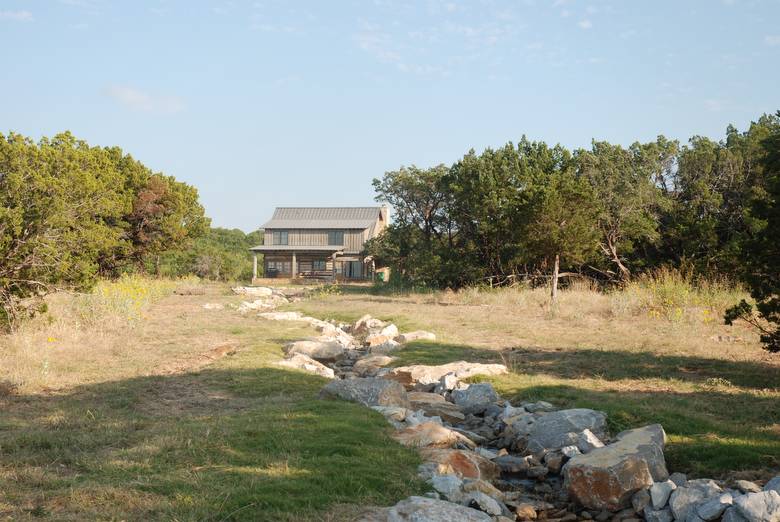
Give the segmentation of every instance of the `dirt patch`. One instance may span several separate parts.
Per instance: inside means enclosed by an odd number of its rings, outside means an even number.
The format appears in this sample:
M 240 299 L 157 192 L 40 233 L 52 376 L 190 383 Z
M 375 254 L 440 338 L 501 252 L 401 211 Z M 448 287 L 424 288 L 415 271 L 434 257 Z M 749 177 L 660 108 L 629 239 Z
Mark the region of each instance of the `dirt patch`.
M 217 345 L 204 352 L 192 357 L 186 357 L 158 368 L 159 369 L 152 374 L 157 375 L 170 375 L 182 373 L 200 369 L 224 357 L 235 355 L 238 351 L 238 344 L 234 342 L 225 342 Z

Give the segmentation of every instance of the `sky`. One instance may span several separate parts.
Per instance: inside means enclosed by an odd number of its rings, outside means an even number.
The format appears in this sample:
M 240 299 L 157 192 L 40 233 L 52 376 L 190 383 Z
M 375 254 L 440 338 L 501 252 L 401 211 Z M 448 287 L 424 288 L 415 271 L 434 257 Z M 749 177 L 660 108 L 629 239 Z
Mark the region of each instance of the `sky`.
M 453 163 L 472 148 L 478 151 L 527 137 L 573 148 L 588 147 L 593 138 L 624 144 L 653 140 L 659 134 L 684 141 L 696 134 L 721 139 L 729 123 L 743 129 L 760 115 L 780 110 L 780 0 L 623 1 L 533 0 L 304 1 L 143 0 L 0 0 L 0 132 L 14 131 L 37 139 L 68 130 L 93 145 L 118 146 L 151 168 L 196 186 L 213 225 L 252 231 L 269 218 L 275 206 L 362 206 L 374 204 L 371 180 L 403 165 L 429 166 Z

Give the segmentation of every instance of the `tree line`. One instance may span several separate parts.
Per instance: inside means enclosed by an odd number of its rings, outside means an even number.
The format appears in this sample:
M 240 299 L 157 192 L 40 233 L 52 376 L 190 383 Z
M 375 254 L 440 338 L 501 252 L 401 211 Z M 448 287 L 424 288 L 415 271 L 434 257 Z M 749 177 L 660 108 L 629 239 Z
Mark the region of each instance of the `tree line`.
M 237 277 L 250 266 L 247 245 L 257 239 L 257 234 L 246 236 L 243 232 L 211 229 L 196 188 L 150 169 L 117 147 L 94 147 L 66 132 L 37 142 L 18 134 L 0 135 L 0 326 L 11 326 L 24 316 L 40 309 L 42 295 L 59 288 L 88 289 L 99 277 L 115 277 L 123 273 L 137 271 L 161 275 L 181 275 L 192 273 L 211 278 Z
M 499 285 L 521 280 L 549 283 L 554 299 L 561 272 L 592 277 L 608 284 L 619 284 L 634 275 L 665 265 L 683 266 L 703 276 L 739 278 L 764 287 L 757 300 L 774 299 L 774 309 L 760 312 L 768 319 L 777 319 L 778 272 L 780 233 L 777 219 L 778 191 L 778 141 L 780 113 L 760 117 L 743 132 L 730 125 L 721 141 L 695 135 L 685 144 L 660 136 L 654 141 L 623 146 L 595 140 L 589 149 L 570 150 L 525 138 L 478 154 L 473 149 L 450 166 L 442 164 L 431 168 L 403 167 L 373 181 L 377 201 L 392 205 L 395 219 L 384 235 L 370 242 L 369 250 L 379 261 L 392 267 L 397 279 L 406 284 L 455 288 L 488 282 Z

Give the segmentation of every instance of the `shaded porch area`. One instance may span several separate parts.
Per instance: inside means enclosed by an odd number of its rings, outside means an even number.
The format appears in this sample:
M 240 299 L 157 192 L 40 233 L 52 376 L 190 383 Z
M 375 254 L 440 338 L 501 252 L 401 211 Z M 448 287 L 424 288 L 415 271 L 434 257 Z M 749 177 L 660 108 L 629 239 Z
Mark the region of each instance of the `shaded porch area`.
M 323 247 L 315 248 L 309 247 L 280 249 L 278 246 L 262 245 L 253 248 L 253 279 L 258 277 L 258 254 L 263 253 L 263 273 L 265 278 L 297 278 L 332 281 L 346 280 L 350 281 L 369 280 L 373 277 L 373 269 L 370 263 L 366 263 L 366 258 L 358 254 L 347 253 L 330 247 Z

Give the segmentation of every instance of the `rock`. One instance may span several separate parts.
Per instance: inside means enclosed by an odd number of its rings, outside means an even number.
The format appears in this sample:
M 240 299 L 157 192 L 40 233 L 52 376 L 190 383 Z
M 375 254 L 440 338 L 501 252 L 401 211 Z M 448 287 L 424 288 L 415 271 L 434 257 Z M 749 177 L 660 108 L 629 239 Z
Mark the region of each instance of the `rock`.
M 453 373 L 458 380 L 463 379 L 477 375 L 498 375 L 507 373 L 506 366 L 499 364 L 492 364 L 470 363 L 463 361 L 460 361 L 437 366 L 416 365 L 394 368 L 386 377 L 397 381 L 410 389 L 418 384 L 431 385 L 435 385 L 440 382 L 441 377 L 449 373 Z
M 394 439 L 403 445 L 409 447 L 427 447 L 444 448 L 463 447 L 472 449 L 476 446 L 471 440 L 456 432 L 433 422 L 427 422 L 401 430 L 392 435 Z
M 665 441 L 665 434 L 662 427 L 658 424 L 623 432 L 617 436 L 616 442 L 607 446 L 595 449 L 589 453 L 573 457 L 564 467 L 564 484 L 573 499 L 588 509 L 604 509 L 615 511 L 627 506 L 633 494 L 639 490 L 652 486 L 654 481 L 664 480 L 668 477 L 663 452 Z
M 650 494 L 653 507 L 656 511 L 662 509 L 668 502 L 670 496 L 677 486 L 672 480 L 668 479 L 666 481 L 656 482 L 650 487 Z
M 736 489 L 743 493 L 756 493 L 762 490 L 758 485 L 753 482 L 745 480 L 736 480 L 734 483 Z
M 631 499 L 631 504 L 635 513 L 640 514 L 649 506 L 651 502 L 651 498 L 648 489 L 641 489 L 634 494 Z
M 407 343 L 420 340 L 425 340 L 436 341 L 436 335 L 430 332 L 419 330 L 417 331 L 409 332 L 397 336 L 395 340 L 401 343 Z
M 481 479 L 467 479 L 469 478 L 463 480 L 463 484 L 462 488 L 465 493 L 467 493 L 479 491 L 499 500 L 504 500 L 504 493 L 499 490 L 489 482 Z
M 353 366 L 353 370 L 357 375 L 365 377 L 366 376 L 375 376 L 380 369 L 392 363 L 396 358 L 385 355 L 368 355 L 357 360 Z
M 372 378 L 351 378 L 353 379 L 335 380 L 327 384 L 320 392 L 320 398 L 337 398 L 360 403 L 367 406 L 397 406 L 409 409 L 410 405 L 404 388 L 396 382 L 384 379 Z
M 287 359 L 279 361 L 276 364 L 280 366 L 288 367 L 302 370 L 331 379 L 336 378 L 333 370 L 306 355 L 299 353 L 293 353 L 292 356 Z
M 425 448 L 420 450 L 420 454 L 424 461 L 433 463 L 432 469 L 438 474 L 454 474 L 461 478 L 466 478 L 490 480 L 497 478 L 499 475 L 499 467 L 495 463 L 471 451 L 452 449 L 441 449 Z
M 440 377 L 439 382 L 436 386 L 434 392 L 438 394 L 443 394 L 452 391 L 458 387 L 459 381 L 457 377 L 454 372 L 450 372 Z
M 526 411 L 530 413 L 545 412 L 550 412 L 555 411 L 555 407 L 551 403 L 544 401 L 539 401 L 532 403 L 523 403 L 522 406 Z
M 405 407 L 387 406 L 372 406 L 371 408 L 384 416 L 394 425 L 400 425 L 405 419 L 409 411 Z
M 390 508 L 387 514 L 387 522 L 449 522 L 453 521 L 474 522 L 491 522 L 491 517 L 485 513 L 471 508 L 450 502 L 422 497 L 413 496 L 399 502 L 394 506 Z
M 305 340 L 288 343 L 283 349 L 286 355 L 292 355 L 297 353 L 305 355 L 319 361 L 334 361 L 344 355 L 345 349 L 340 343 L 333 341 L 312 341 Z
M 577 446 L 565 446 L 560 450 L 563 455 L 569 459 L 577 455 L 581 455 L 581 452 Z
M 401 348 L 401 344 L 393 340 L 388 340 L 378 345 L 371 346 L 369 351 L 373 354 L 386 354 L 391 353 Z
M 463 483 L 462 479 L 455 475 L 447 474 L 449 475 L 435 475 L 428 481 L 434 489 L 446 498 L 451 501 L 457 502 L 462 496 L 462 489 Z
M 371 330 L 377 330 L 382 328 L 387 324 L 379 319 L 374 318 L 370 315 L 366 314 L 359 319 L 352 327 L 352 333 L 355 335 L 365 334 Z
M 423 410 L 427 416 L 438 416 L 443 420 L 452 424 L 462 422 L 465 418 L 459 407 L 452 403 L 446 401 L 443 396 L 434 393 L 420 392 L 409 392 L 408 395 L 413 408 Z
M 281 320 L 294 321 L 299 321 L 304 317 L 298 312 L 291 311 L 289 312 L 264 312 L 257 315 L 268 320 L 283 321 Z
M 395 324 L 391 323 L 383 328 L 379 333 L 381 335 L 389 338 L 390 339 L 394 339 L 399 336 L 399 331 Z
M 387 344 L 393 347 L 392 343 L 396 343 L 391 336 L 383 335 L 378 333 L 376 334 L 372 334 L 366 337 L 365 342 L 369 347 L 378 347 Z
M 721 522 L 748 522 L 746 518 L 741 515 L 739 511 L 736 507 L 729 507 L 724 513 L 721 519 Z
M 643 514 L 646 522 L 672 522 L 674 518 L 670 508 L 667 507 L 659 510 L 647 508 L 645 509 Z
M 750 522 L 780 522 L 780 493 L 772 490 L 755 493 L 750 493 L 739 496 L 733 500 L 733 504 L 737 509 L 740 515 Z
M 676 486 L 682 486 L 686 484 L 687 480 L 687 476 L 685 474 L 678 472 L 674 472 L 676 473 L 672 473 L 669 477 L 669 481 L 670 480 L 675 483 Z
M 490 383 L 470 384 L 465 390 L 454 390 L 452 393 L 453 402 L 466 414 L 478 414 L 483 413 L 490 404 L 496 402 L 499 398 L 497 394 Z
M 577 448 L 583 453 L 588 453 L 594 449 L 599 448 L 604 446 L 603 442 L 592 432 L 587 428 L 577 435 Z
M 548 452 L 544 457 L 544 462 L 547 467 L 549 471 L 556 474 L 560 472 L 564 464 L 566 457 L 559 451 Z
M 697 480 L 687 481 L 684 486 L 678 486 L 672 493 L 669 501 L 669 505 L 676 520 L 685 520 L 690 510 L 694 508 L 697 504 L 720 495 L 723 491 L 714 481 L 705 479 L 699 479 Z
M 526 472 L 527 477 L 539 480 L 543 480 L 549 472 L 549 470 L 546 466 L 538 465 L 533 465 L 535 466 L 530 466 Z
M 577 445 L 578 439 L 578 434 L 587 429 L 598 437 L 606 437 L 606 413 L 589 409 L 568 409 L 553 412 L 530 418 L 521 423 L 514 423 L 510 426 L 510 430 L 518 430 L 516 443 L 519 447 L 536 454 L 545 450 L 555 450 L 571 445 Z
M 438 417 L 430 417 L 426 416 L 424 411 L 420 410 L 407 410 L 407 415 L 405 421 L 408 427 L 415 426 L 428 422 L 433 422 L 439 425 L 442 425 L 442 420 Z
M 764 491 L 768 491 L 773 490 L 780 494 L 780 474 L 768 481 L 765 485 L 763 489 Z
M 500 504 L 495 499 L 484 493 L 479 491 L 475 491 L 465 495 L 462 503 L 467 506 L 484 512 L 490 515 L 495 515 L 493 516 L 501 515 L 502 511 Z
M 240 295 L 259 296 L 271 296 L 273 293 L 273 289 L 266 287 L 234 287 L 232 289 L 233 293 Z
M 498 465 L 502 473 L 511 474 L 525 474 L 530 467 L 530 465 L 527 458 L 520 457 L 512 455 L 502 455 L 492 461 L 497 465 Z
M 202 305 L 203 308 L 209 310 L 222 310 L 224 307 L 224 305 L 220 303 L 206 303 Z
M 702 519 L 706 521 L 711 521 L 721 517 L 725 510 L 732 505 L 732 495 L 729 493 L 725 493 L 698 505 L 696 509 L 696 514 Z
M 529 521 L 537 519 L 537 514 L 536 510 L 533 505 L 526 503 L 522 503 L 516 507 L 517 518 L 521 520 Z

